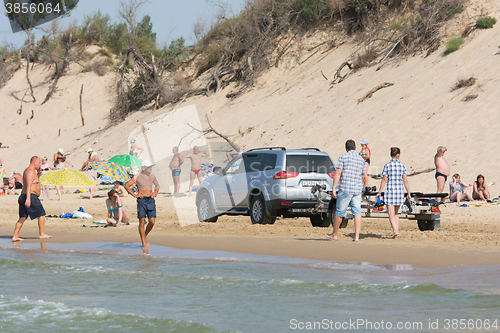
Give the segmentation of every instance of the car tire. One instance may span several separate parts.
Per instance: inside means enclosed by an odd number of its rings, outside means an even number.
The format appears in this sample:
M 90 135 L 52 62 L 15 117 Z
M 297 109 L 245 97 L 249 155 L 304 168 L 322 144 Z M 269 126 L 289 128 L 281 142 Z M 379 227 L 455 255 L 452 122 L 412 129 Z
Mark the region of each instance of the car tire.
M 266 215 L 266 208 L 265 201 L 262 195 L 257 196 L 253 197 L 250 207 L 250 217 L 253 224 L 274 224 L 276 220 L 276 216 L 270 217 Z
M 328 219 L 327 213 L 323 213 L 321 214 L 317 214 L 310 216 L 310 220 L 313 227 L 329 227 L 331 224 L 331 219 Z
M 431 220 L 418 220 L 418 227 L 420 231 L 434 230 L 434 222 Z
M 216 222 L 218 218 L 219 217 L 215 215 L 215 213 L 210 197 L 208 193 L 204 193 L 201 197 L 197 207 L 197 210 L 198 218 L 200 222 Z
M 335 211 L 335 205 L 331 206 L 326 214 L 326 220 L 329 222 L 325 222 L 325 224 L 328 223 L 328 225 L 326 226 L 334 225 Z M 346 228 L 348 224 L 349 220 L 348 219 L 344 217 L 339 227 L 341 229 Z

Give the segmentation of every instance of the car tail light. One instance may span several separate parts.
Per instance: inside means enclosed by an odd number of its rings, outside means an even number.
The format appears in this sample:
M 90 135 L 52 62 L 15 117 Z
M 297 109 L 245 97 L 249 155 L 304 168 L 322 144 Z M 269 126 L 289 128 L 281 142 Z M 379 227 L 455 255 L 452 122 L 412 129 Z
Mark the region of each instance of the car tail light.
M 272 178 L 275 179 L 285 179 L 297 177 L 299 174 L 300 173 L 285 171 L 280 171 Z
M 335 172 L 331 173 L 328 173 L 328 176 L 333 179 L 335 175 Z
M 288 206 L 292 203 L 290 202 L 282 202 L 280 203 L 284 206 Z

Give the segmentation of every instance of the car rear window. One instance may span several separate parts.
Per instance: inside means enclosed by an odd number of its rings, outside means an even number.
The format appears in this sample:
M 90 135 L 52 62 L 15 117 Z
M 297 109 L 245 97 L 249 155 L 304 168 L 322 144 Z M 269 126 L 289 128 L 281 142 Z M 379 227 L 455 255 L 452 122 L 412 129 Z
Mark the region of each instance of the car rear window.
M 244 155 L 245 167 L 246 172 L 259 172 L 267 170 L 271 170 L 275 168 L 276 164 L 277 156 L 276 154 L 248 154 Z
M 335 168 L 329 156 L 319 155 L 286 155 L 286 171 L 292 172 L 303 173 L 309 173 L 313 172 L 318 173 L 322 173 L 326 174 L 335 172 Z

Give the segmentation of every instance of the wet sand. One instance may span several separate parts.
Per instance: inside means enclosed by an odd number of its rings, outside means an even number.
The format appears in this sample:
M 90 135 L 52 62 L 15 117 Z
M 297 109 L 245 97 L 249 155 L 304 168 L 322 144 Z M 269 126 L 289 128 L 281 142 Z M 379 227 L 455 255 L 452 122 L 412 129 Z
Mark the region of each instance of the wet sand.
M 441 267 L 459 265 L 479 265 L 500 263 L 500 248 L 498 244 L 500 232 L 500 222 L 494 221 L 500 210 L 500 206 L 470 207 L 465 208 L 453 206 L 442 208 L 441 228 L 424 232 L 419 231 L 415 221 L 401 220 L 400 237 L 393 240 L 388 238 L 392 231 L 388 219 L 364 219 L 359 243 L 352 242 L 353 230 L 352 220 L 345 229 L 340 229 L 338 241 L 326 240 L 325 233 L 331 232 L 331 228 L 313 228 L 307 218 L 278 220 L 274 225 L 252 225 L 249 218 L 244 216 L 233 217 L 223 216 L 215 223 L 198 223 L 184 227 L 180 227 L 170 196 L 165 194 L 160 194 L 157 199 L 158 213 L 157 223 L 147 240 L 152 244 L 184 249 L 213 250 L 257 254 L 286 256 L 321 260 L 367 262 L 379 264 L 410 264 L 417 267 Z M 66 194 L 65 201 L 66 212 L 71 212 L 81 206 L 95 218 L 91 220 L 48 218 L 46 224 L 46 232 L 55 237 L 45 241 L 47 249 L 50 250 L 50 243 L 84 243 L 100 241 L 128 243 L 139 243 L 135 210 L 135 199 L 130 197 L 124 198 L 124 205 L 132 217 L 132 225 L 117 227 L 96 227 L 92 220 L 101 220 L 107 217 L 103 198 L 95 198 L 91 200 L 80 194 Z M 1 197 L 0 202 L 0 238 L 11 238 L 17 216 L 17 197 Z M 27 220 L 21 232 L 21 237 L 26 238 L 26 242 L 39 242 L 36 221 Z M 48 215 L 62 213 L 62 203 L 54 200 L 43 203 Z M 99 191 L 98 195 L 103 195 L 104 191 Z

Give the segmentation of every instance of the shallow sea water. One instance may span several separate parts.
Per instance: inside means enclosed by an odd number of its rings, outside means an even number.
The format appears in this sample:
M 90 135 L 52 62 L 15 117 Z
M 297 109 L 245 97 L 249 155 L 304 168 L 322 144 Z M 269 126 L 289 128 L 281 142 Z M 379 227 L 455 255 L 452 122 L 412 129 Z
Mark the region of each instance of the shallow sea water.
M 150 255 L 143 255 L 138 243 L 126 243 L 46 244 L 48 250 L 40 250 L 40 243 L 22 243 L 18 249 L 4 237 L 0 242 L 0 332 L 274 332 L 307 331 L 365 332 L 370 331 L 440 332 L 461 331 L 500 331 L 500 265 L 482 266 L 462 266 L 433 269 L 418 269 L 408 265 L 378 265 L 367 263 L 326 261 L 212 251 L 183 250 L 151 245 Z M 466 319 L 469 326 L 463 330 L 453 324 L 452 319 Z M 485 330 L 486 323 L 493 324 L 496 319 L 498 326 Z M 447 330 L 445 319 L 450 319 Z

